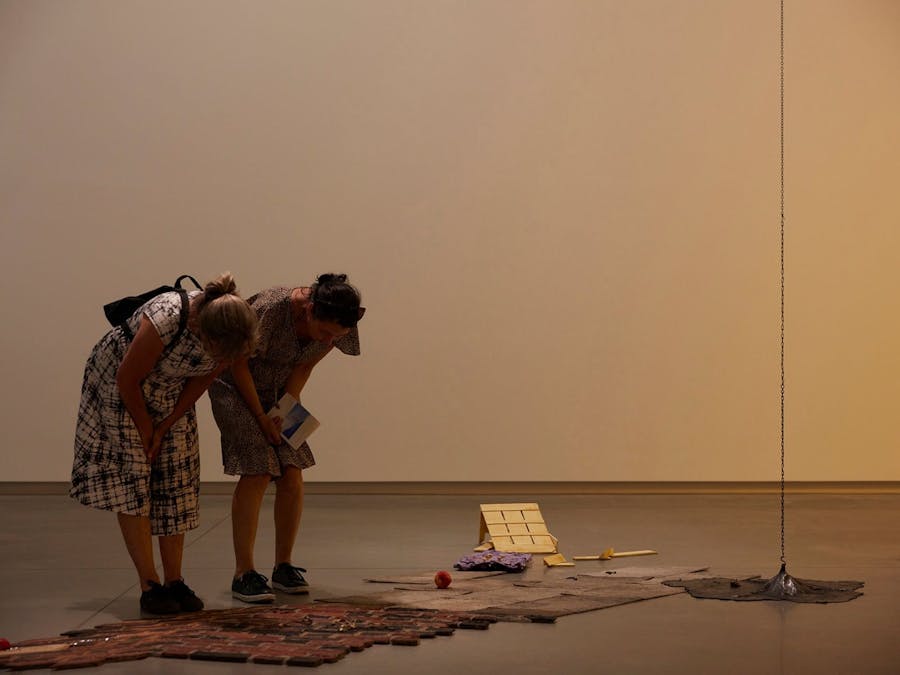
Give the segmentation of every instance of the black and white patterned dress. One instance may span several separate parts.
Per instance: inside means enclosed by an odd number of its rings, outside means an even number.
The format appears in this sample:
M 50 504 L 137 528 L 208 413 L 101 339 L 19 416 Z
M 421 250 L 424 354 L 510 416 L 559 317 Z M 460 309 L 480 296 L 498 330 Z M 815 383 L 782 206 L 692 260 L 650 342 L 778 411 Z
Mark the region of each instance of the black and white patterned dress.
M 153 535 L 172 535 L 182 533 L 198 526 L 199 454 L 196 414 L 193 407 L 173 425 L 162 441 L 160 452 L 151 466 L 148 462 L 139 433 L 122 400 L 116 381 L 117 372 L 130 343 L 118 326 L 108 332 L 94 347 L 85 368 L 75 439 L 75 449 L 70 496 L 85 505 L 115 512 L 149 517 Z M 188 377 L 210 374 L 218 365 L 205 351 L 199 339 L 186 328 L 173 346 L 169 345 L 179 328 L 182 299 L 176 291 L 157 296 L 141 307 L 127 322 L 133 333 L 137 333 L 142 315 L 146 315 L 156 329 L 164 346 L 163 354 L 141 386 L 148 411 L 155 423 L 163 420 L 173 409 Z
M 220 430 L 224 471 L 230 475 L 255 475 L 268 474 L 277 478 L 282 474 L 282 466 L 290 465 L 303 469 L 314 466 L 315 460 L 307 442 L 296 450 L 284 441 L 276 448 L 268 442 L 236 387 L 230 371 L 226 371 L 210 385 L 209 394 L 215 419 Z M 294 288 L 281 286 L 265 290 L 247 300 L 259 317 L 259 341 L 256 354 L 248 361 L 249 369 L 264 411 L 270 410 L 284 393 L 284 388 L 291 373 L 297 365 L 318 359 L 329 347 L 311 339 L 299 339 L 294 331 L 291 308 L 291 295 Z M 334 341 L 334 346 L 345 354 L 360 355 L 358 330 L 354 327 L 347 335 Z

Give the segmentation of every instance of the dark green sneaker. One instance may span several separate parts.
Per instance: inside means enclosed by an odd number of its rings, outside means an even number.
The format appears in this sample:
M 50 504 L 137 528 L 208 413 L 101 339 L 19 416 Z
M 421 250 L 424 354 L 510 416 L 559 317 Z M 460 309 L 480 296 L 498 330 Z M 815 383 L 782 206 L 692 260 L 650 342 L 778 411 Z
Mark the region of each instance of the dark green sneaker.
M 203 601 L 196 595 L 194 591 L 187 586 L 183 579 L 174 582 L 166 587 L 171 595 L 178 603 L 181 611 L 186 612 L 198 611 L 203 609 L 204 605 Z
M 142 592 L 140 600 L 140 606 L 143 611 L 148 613 L 157 615 L 172 614 L 179 612 L 181 608 L 179 604 L 167 588 L 156 582 L 152 581 L 148 581 L 150 588 Z
M 251 570 L 246 572 L 240 577 L 233 580 L 232 587 L 232 595 L 236 598 L 249 603 L 271 603 L 275 598 L 274 593 L 267 583 L 268 579 L 254 570 Z
M 278 564 L 274 569 L 272 576 L 272 586 L 276 589 L 289 594 L 305 594 L 309 593 L 309 585 L 302 573 L 307 571 L 306 569 L 294 566 L 287 562 Z

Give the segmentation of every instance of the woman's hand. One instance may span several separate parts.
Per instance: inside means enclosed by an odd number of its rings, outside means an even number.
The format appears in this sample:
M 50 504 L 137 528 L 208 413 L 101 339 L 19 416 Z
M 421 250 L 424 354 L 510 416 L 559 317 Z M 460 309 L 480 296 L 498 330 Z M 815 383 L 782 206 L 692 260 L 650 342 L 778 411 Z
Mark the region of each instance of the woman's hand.
M 150 446 L 145 449 L 147 456 L 147 462 L 153 463 L 162 447 L 162 442 L 166 435 L 173 426 L 168 417 L 162 421 L 158 427 L 154 427 L 153 434 L 150 438 Z
M 280 445 L 282 441 L 280 431 L 282 422 L 281 418 L 276 417 L 274 418 L 264 414 L 258 417 L 257 421 L 261 431 L 268 442 L 273 445 Z
M 146 450 L 148 461 L 151 465 L 160 452 L 162 440 L 169 429 L 164 430 L 160 427 L 156 427 L 153 431 L 152 437 L 150 445 Z
M 166 418 L 158 425 L 153 428 L 149 447 L 145 447 L 149 463 L 153 462 L 160 452 L 162 441 L 173 425 L 175 420 L 171 420 L 171 416 Z
M 148 415 L 146 424 L 137 425 L 138 431 L 145 454 L 150 462 L 151 448 L 153 444 L 154 434 L 155 430 L 152 423 Z

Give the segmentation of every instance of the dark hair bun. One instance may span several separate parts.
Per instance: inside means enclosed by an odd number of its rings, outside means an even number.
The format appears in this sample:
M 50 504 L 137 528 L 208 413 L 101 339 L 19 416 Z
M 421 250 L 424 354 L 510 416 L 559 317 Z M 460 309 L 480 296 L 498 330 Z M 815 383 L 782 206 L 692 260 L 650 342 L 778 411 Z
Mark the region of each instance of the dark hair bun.
M 326 273 L 318 276 L 316 280 L 316 284 L 323 285 L 343 284 L 347 283 L 348 277 L 346 274 L 336 274 Z
M 364 311 L 360 309 L 361 297 L 358 289 L 348 283 L 348 274 L 332 274 L 320 274 L 311 288 L 311 294 L 313 305 L 313 316 L 321 320 L 333 321 L 343 326 L 351 328 L 356 326 Z

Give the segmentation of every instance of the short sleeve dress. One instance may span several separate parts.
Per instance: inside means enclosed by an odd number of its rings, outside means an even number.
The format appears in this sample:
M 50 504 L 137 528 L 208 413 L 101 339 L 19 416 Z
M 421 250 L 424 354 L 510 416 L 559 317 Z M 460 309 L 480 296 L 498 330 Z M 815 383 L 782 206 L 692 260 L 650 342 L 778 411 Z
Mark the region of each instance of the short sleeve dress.
M 282 474 L 282 466 L 294 466 L 305 469 L 315 465 L 315 460 L 307 442 L 296 450 L 284 441 L 277 448 L 268 442 L 236 387 L 230 371 L 226 371 L 210 386 L 209 393 L 214 417 L 220 430 L 224 471 L 230 475 L 255 475 L 268 474 L 277 478 Z M 284 388 L 291 373 L 297 365 L 318 359 L 329 347 L 313 340 L 298 338 L 294 330 L 291 311 L 291 287 L 280 286 L 265 290 L 247 300 L 259 317 L 259 340 L 257 352 L 247 363 L 264 411 L 271 409 L 284 393 Z M 360 355 L 358 330 L 354 327 L 347 335 L 334 341 L 334 346 L 347 355 Z
M 193 407 L 173 425 L 163 440 L 159 454 L 151 466 L 148 462 L 138 431 L 121 398 L 116 379 L 117 372 L 130 343 L 120 327 L 111 330 L 95 345 L 85 367 L 75 438 L 70 496 L 85 505 L 114 512 L 149 517 L 153 535 L 175 535 L 194 528 L 199 524 L 199 452 L 196 415 Z M 179 330 L 182 302 L 178 292 L 160 294 L 144 304 L 127 322 L 133 333 L 137 332 L 142 316 L 146 315 L 156 329 L 164 345 L 164 352 L 141 386 L 149 414 L 155 421 L 161 421 L 173 410 L 187 378 L 210 374 L 218 364 L 205 352 L 199 339 L 186 328 L 172 343 Z M 199 291 L 188 294 L 193 298 Z

